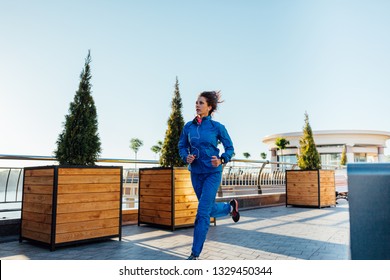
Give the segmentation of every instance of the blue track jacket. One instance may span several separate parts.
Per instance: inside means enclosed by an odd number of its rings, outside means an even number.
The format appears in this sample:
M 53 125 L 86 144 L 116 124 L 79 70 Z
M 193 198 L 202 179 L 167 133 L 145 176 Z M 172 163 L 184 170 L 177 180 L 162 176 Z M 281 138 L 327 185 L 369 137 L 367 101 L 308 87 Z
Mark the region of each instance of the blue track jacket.
M 182 131 L 178 145 L 181 158 L 185 162 L 188 155 L 191 154 L 195 155 L 196 157 L 192 164 L 189 165 L 188 169 L 193 173 L 205 173 L 222 172 L 222 165 L 215 167 L 212 166 L 211 161 L 212 156 L 216 156 L 224 159 L 225 163 L 229 162 L 234 153 L 234 149 L 232 141 L 224 125 L 211 119 L 211 115 L 203 118 L 201 124 L 198 124 L 195 119 L 185 124 Z M 218 145 L 218 140 L 220 140 L 224 148 L 224 152 L 221 156 L 219 155 L 220 151 L 217 147 Z

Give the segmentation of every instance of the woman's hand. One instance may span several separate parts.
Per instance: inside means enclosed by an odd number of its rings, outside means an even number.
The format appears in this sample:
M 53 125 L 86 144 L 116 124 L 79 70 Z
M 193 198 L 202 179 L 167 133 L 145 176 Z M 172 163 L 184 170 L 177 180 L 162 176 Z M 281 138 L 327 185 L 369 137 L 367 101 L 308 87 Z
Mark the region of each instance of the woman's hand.
M 187 163 L 191 164 L 195 159 L 195 155 L 189 154 L 187 157 Z
M 216 156 L 212 156 L 211 161 L 213 167 L 217 167 L 222 164 L 222 163 L 221 159 Z

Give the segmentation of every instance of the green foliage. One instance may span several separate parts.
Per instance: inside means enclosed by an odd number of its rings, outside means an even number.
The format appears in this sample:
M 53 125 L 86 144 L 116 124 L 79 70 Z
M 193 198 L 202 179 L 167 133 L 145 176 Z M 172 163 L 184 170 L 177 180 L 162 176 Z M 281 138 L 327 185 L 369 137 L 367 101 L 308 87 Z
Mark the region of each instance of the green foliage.
M 163 142 L 162 141 L 158 141 L 157 144 L 152 146 L 151 149 L 155 154 L 157 154 L 161 153 L 162 148 L 163 144 Z
M 280 137 L 279 137 L 275 140 L 275 144 L 281 151 L 281 157 L 283 157 L 283 151 L 290 143 L 287 139 Z
M 275 144 L 278 148 L 278 149 L 282 150 L 286 148 L 290 143 L 287 139 L 280 137 L 279 137 L 275 140 Z
M 251 156 L 250 153 L 246 152 L 245 153 L 244 151 L 243 156 L 247 159 Z
M 320 156 L 318 152 L 315 144 L 311 127 L 309 121 L 309 116 L 305 111 L 305 125 L 303 129 L 303 135 L 300 141 L 300 152 L 298 156 L 297 154 L 298 160 L 298 165 L 301 170 L 312 170 L 321 169 L 321 165 Z
M 98 132 L 98 126 L 97 113 L 94 101 L 91 94 L 91 86 L 90 81 L 91 77 L 90 64 L 91 60 L 90 51 L 88 53 L 83 70 L 80 76 L 80 80 L 79 87 L 75 94 L 74 101 L 70 103 L 69 114 L 65 116 L 64 128 L 57 141 L 57 148 L 54 152 L 55 157 L 61 165 L 95 165 L 101 152 L 101 144 Z
M 265 160 L 267 156 L 268 155 L 264 152 L 263 151 L 260 155 L 263 160 Z
M 132 138 L 130 141 L 130 148 L 134 151 L 135 155 L 135 159 L 137 159 L 137 154 L 139 150 L 139 148 L 143 145 L 143 141 L 137 138 Z
M 340 164 L 345 166 L 347 163 L 346 151 L 346 147 L 344 144 L 343 149 L 341 155 Z
M 162 147 L 160 161 L 160 165 L 164 167 L 180 167 L 185 166 L 185 164 L 180 157 L 179 152 L 178 146 L 180 135 L 184 125 L 184 119 L 182 115 L 182 100 L 180 95 L 178 78 L 176 76 L 176 80 L 174 94 L 171 104 L 171 112 L 170 116 L 168 120 L 168 127 L 166 131 L 164 142 Z

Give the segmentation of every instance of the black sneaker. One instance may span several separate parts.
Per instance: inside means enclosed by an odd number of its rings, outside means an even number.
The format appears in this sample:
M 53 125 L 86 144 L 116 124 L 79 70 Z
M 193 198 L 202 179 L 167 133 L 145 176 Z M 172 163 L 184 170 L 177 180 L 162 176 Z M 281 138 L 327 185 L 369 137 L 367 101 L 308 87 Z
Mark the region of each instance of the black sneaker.
M 186 259 L 189 260 L 199 260 L 199 257 L 195 256 L 192 252 L 191 255 Z
M 232 206 L 232 210 L 230 214 L 231 215 L 234 222 L 238 222 L 240 218 L 240 215 L 238 211 L 238 204 L 237 200 L 233 199 L 232 199 L 229 204 Z

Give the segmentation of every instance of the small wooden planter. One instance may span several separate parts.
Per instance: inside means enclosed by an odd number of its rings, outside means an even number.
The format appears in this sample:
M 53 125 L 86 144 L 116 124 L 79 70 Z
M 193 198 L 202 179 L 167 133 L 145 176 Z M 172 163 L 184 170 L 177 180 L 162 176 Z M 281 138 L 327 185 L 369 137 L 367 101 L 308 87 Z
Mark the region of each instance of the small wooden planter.
M 311 170 L 307 171 L 299 170 L 286 170 L 286 205 L 317 207 L 319 208 L 336 205 L 335 176 L 334 170 Z
M 185 168 L 147 168 L 139 170 L 139 200 L 138 225 L 143 224 L 147 224 L 169 228 L 174 231 L 175 228 L 193 226 L 194 224 L 197 211 L 198 201 L 192 186 L 190 176 L 190 172 Z M 215 219 L 211 220 L 215 223 Z
M 24 239 L 39 242 L 49 246 L 52 251 L 58 246 L 66 245 L 78 242 L 117 237 L 121 240 L 122 178 L 122 167 L 107 167 L 103 166 L 85 167 L 51 166 L 44 167 L 29 167 L 24 169 L 23 197 L 21 221 L 20 243 Z

